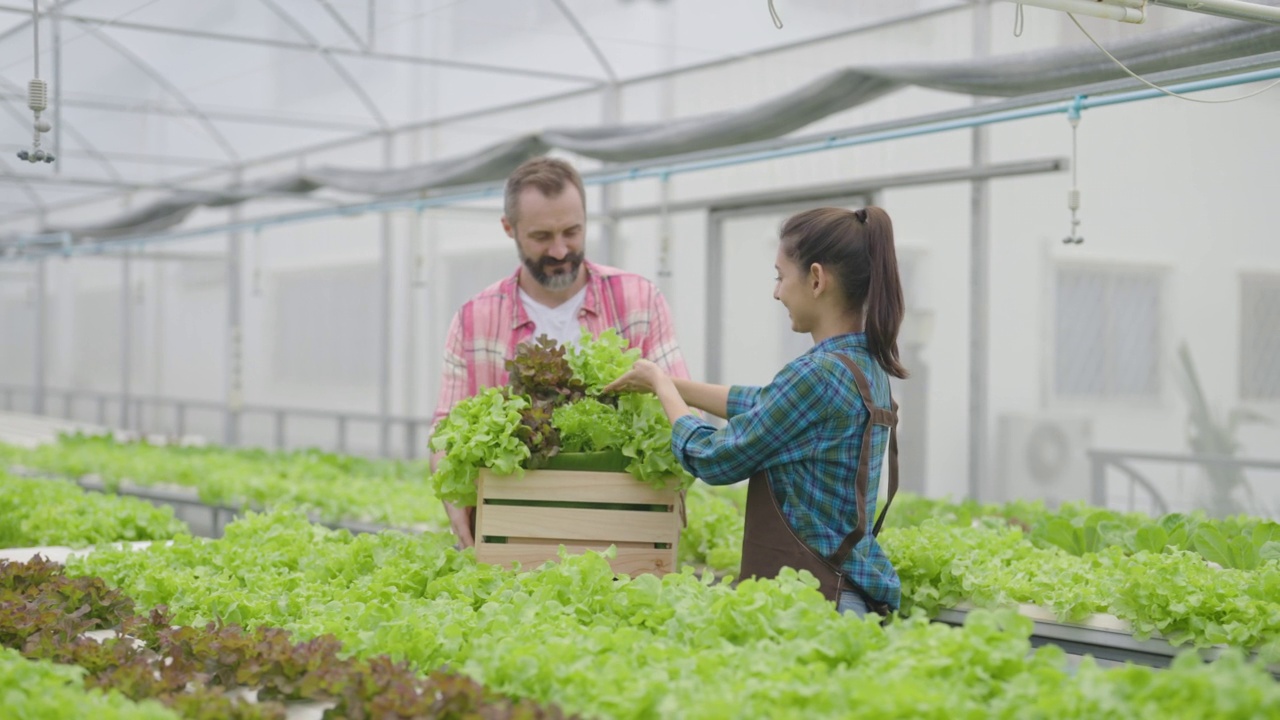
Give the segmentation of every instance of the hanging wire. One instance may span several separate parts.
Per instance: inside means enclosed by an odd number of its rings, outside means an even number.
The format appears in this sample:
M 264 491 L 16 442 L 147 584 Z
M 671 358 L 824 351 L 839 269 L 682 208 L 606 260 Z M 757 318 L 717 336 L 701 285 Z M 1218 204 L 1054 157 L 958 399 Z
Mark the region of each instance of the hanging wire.
M 768 6 L 773 23 L 777 29 L 782 29 L 783 25 L 782 21 L 774 6 L 774 0 L 768 0 Z
M 1081 108 L 1084 98 L 1083 96 L 1077 96 L 1073 105 L 1068 114 L 1068 119 L 1071 126 L 1072 144 L 1071 166 L 1072 178 L 1072 186 L 1068 194 L 1068 207 L 1071 213 L 1071 230 L 1069 235 L 1063 239 L 1063 244 L 1083 244 L 1084 238 L 1077 233 L 1080 223 L 1078 212 L 1080 206 L 1080 193 L 1078 187 L 1078 128 L 1081 117 Z
M 411 242 L 413 246 L 413 260 L 411 285 L 415 288 L 420 288 L 424 286 L 423 271 L 425 260 L 422 245 L 424 233 L 423 228 L 425 207 L 421 204 L 415 207 L 415 223 L 414 228 L 417 234 L 411 235 Z
M 1073 22 L 1098 49 L 1129 75 L 1150 87 L 1166 95 L 1188 101 L 1209 104 L 1217 104 L 1234 102 L 1250 98 L 1263 93 L 1280 85 L 1280 79 L 1254 92 L 1238 97 L 1222 99 L 1205 99 L 1192 97 L 1168 90 L 1145 79 L 1135 73 L 1102 46 L 1084 27 L 1072 13 L 1067 13 Z
M 41 148 L 40 135 L 53 129 L 49 123 L 41 119 L 41 113 L 48 107 L 48 85 L 40 76 L 39 18 L 40 14 L 38 0 L 32 0 L 33 8 L 32 18 L 34 45 L 34 78 L 28 82 L 28 107 L 33 111 L 33 137 L 31 149 L 18 151 L 17 155 L 19 159 L 33 163 L 43 162 L 50 163 L 54 161 L 53 155 L 46 152 Z
M 262 228 L 259 226 L 254 228 L 253 233 L 253 266 L 252 285 L 251 292 L 254 297 L 260 298 L 262 294 L 262 245 L 261 234 Z
M 33 0 L 33 17 L 34 39 L 34 77 L 39 80 L 40 74 L 40 69 L 39 65 L 40 61 L 39 38 L 39 14 L 38 4 L 39 0 Z
M 659 277 L 665 279 L 671 276 L 670 256 L 671 234 L 671 225 L 668 205 L 670 192 L 669 175 L 663 174 L 661 178 L 660 206 L 659 217 L 660 229 L 659 264 L 658 273 Z
M 1022 36 L 1025 24 L 1024 7 L 1023 3 L 1017 3 L 1015 14 L 1014 36 L 1018 38 Z

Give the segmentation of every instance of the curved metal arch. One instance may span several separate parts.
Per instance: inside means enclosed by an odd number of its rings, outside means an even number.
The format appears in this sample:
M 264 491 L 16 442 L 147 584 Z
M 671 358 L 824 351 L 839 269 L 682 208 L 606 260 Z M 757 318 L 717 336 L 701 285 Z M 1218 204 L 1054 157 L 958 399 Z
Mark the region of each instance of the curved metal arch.
M 156 82 L 188 111 L 215 141 L 231 161 L 238 163 L 241 158 L 229 141 L 191 99 L 148 62 L 94 25 L 77 19 L 72 19 L 78 26 L 133 64 Z
M 329 45 L 322 48 L 336 57 L 355 57 L 378 61 L 457 69 L 575 83 L 604 84 L 598 77 L 567 73 L 544 71 L 523 67 L 516 67 L 386 52 L 376 52 L 371 50 Z M 65 20 L 77 19 L 100 26 L 149 33 L 300 51 L 314 52 L 315 48 L 303 42 L 262 37 L 252 37 L 221 32 L 136 22 L 86 15 L 71 15 L 63 13 L 61 17 Z M 0 13 L 27 12 L 8 5 L 0 5 Z M 0 42 L 6 37 L 4 33 L 0 33 Z
M 43 198 L 37 193 L 32 185 L 18 174 L 6 160 L 0 157 L 0 169 L 6 175 L 13 177 L 16 182 L 35 205 L 41 219 L 41 223 L 43 226 L 43 218 L 49 208 Z
M 124 182 L 123 177 L 111 161 L 86 137 L 65 120 L 65 115 L 61 122 L 62 128 L 77 141 L 114 181 Z M 0 98 L 4 101 L 3 108 L 22 124 L 26 126 L 30 121 L 30 117 L 23 112 L 15 108 L 17 101 L 10 98 Z M 0 76 L 0 84 L 20 92 L 21 88 L 7 79 Z
M 329 0 L 317 0 L 323 7 L 327 13 L 353 41 L 358 48 L 368 50 L 368 42 L 360 37 L 355 30 L 332 4 Z
M 272 0 L 260 0 L 278 16 L 312 47 L 339 76 L 363 104 L 382 130 L 389 130 L 389 124 L 377 105 L 360 84 L 350 73 L 293 15 Z
M 574 14 L 563 0 L 552 0 L 600 64 L 611 84 L 617 84 L 619 80 L 607 58 Z
M 19 22 L 13 26 L 0 33 L 0 42 L 8 38 L 24 31 L 31 26 L 32 20 L 28 19 Z M 46 15 L 58 12 L 67 6 L 79 0 L 62 0 L 62 2 L 52 4 L 50 7 L 41 9 L 41 14 Z

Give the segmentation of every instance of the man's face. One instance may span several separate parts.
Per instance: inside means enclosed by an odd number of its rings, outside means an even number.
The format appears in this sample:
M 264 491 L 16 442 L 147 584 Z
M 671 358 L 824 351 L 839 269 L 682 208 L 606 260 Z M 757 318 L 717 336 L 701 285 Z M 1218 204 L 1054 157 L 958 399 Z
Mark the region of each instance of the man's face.
M 517 222 L 513 226 L 505 216 L 502 220 L 504 229 L 516 242 L 521 261 L 534 279 L 547 290 L 557 291 L 567 289 L 577 280 L 584 258 L 586 222 L 583 200 L 576 187 L 569 185 L 556 197 L 548 197 L 535 187 L 526 188 L 518 198 Z

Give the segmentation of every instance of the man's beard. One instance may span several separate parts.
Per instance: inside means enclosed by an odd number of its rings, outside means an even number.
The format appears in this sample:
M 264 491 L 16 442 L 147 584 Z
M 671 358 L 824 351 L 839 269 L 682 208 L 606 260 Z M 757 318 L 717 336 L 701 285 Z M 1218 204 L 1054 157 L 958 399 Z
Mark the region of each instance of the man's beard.
M 546 289 L 552 291 L 561 291 L 569 288 L 576 282 L 582 264 L 584 260 L 584 252 L 568 253 L 563 259 L 558 261 L 548 256 L 536 261 L 521 252 L 521 258 L 525 267 L 539 284 Z M 548 266 L 568 264 L 568 272 L 551 273 L 547 271 Z

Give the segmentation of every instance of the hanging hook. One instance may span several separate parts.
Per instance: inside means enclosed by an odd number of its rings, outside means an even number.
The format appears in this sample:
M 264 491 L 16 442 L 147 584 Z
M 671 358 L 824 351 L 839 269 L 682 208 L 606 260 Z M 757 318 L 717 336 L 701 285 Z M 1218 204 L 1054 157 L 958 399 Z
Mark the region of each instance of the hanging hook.
M 782 21 L 774 6 L 774 0 L 768 0 L 768 6 L 773 23 L 777 29 L 782 29 L 783 25 Z
M 659 263 L 658 274 L 662 279 L 671 277 L 670 256 L 671 233 L 669 208 L 668 207 L 670 189 L 669 182 L 669 173 L 663 172 L 660 177 L 660 211 L 659 215 L 660 231 Z
M 1077 95 L 1072 102 L 1068 109 L 1068 119 L 1071 126 L 1072 138 L 1072 155 L 1071 159 L 1072 181 L 1072 186 L 1068 193 L 1068 207 L 1071 213 L 1071 230 L 1069 235 L 1063 239 L 1063 244 L 1078 245 L 1084 243 L 1084 238 L 1077 233 L 1081 222 L 1078 216 L 1078 211 L 1080 207 L 1080 193 L 1078 187 L 1078 150 L 1077 133 L 1082 113 L 1085 95 Z
M 1018 3 L 1015 12 L 1014 37 L 1020 38 L 1023 33 L 1025 23 L 1024 10 L 1024 6 L 1022 3 Z
M 261 298 L 262 292 L 262 243 L 261 238 L 262 226 L 255 226 L 253 229 L 253 253 L 254 259 L 253 263 L 254 269 L 252 277 L 252 286 L 251 290 L 253 297 Z

